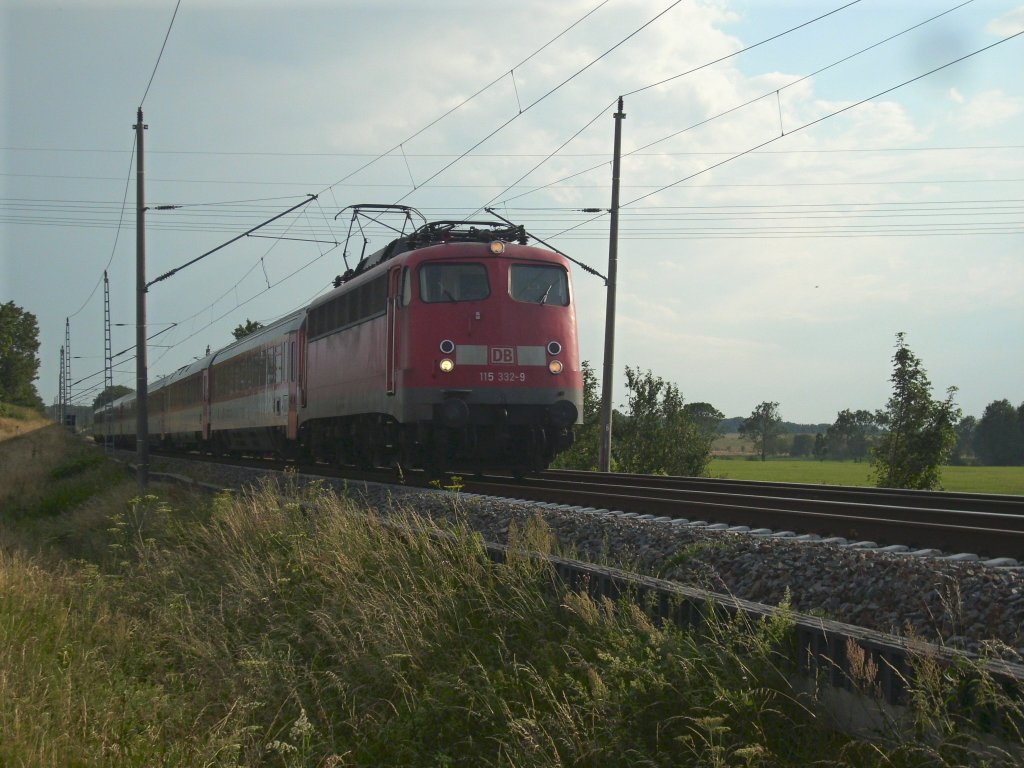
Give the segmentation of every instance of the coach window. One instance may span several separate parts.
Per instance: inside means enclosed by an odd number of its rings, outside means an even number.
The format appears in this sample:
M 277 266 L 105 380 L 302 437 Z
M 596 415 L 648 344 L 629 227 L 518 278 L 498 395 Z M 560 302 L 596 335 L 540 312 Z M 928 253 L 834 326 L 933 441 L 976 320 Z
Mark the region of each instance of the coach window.
M 556 265 L 526 264 L 513 264 L 510 269 L 509 278 L 509 293 L 514 300 L 531 303 L 567 306 L 569 301 L 567 272 L 561 267 Z
M 479 301 L 487 298 L 490 292 L 486 268 L 483 264 L 465 263 L 429 263 L 421 266 L 419 272 L 420 296 L 421 300 L 428 303 Z

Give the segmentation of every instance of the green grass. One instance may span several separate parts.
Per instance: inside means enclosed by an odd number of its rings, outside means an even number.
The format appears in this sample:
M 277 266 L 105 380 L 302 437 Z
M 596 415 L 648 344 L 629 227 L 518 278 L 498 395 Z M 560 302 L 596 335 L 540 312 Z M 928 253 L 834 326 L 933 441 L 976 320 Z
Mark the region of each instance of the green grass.
M 708 476 L 733 479 L 859 486 L 872 486 L 869 463 L 783 459 L 770 459 L 765 462 L 736 459 L 714 458 L 709 465 Z M 977 467 L 947 466 L 942 469 L 942 490 L 952 491 L 1003 494 L 1024 494 L 1024 467 Z
M 322 490 L 269 486 L 207 500 L 163 490 L 159 497 L 127 498 L 132 482 L 122 479 L 76 508 L 32 520 L 20 516 L 0 529 L 0 763 L 2 766 L 737 766 L 1013 765 L 1012 760 L 970 751 L 977 738 L 947 706 L 949 678 L 937 673 L 926 688 L 912 686 L 914 719 L 905 725 L 892 721 L 869 742 L 832 731 L 814 693 L 793 689 L 792 626 L 784 607 L 771 622 L 714 619 L 701 634 L 656 625 L 632 602 L 598 602 L 565 590 L 545 563 L 513 553 L 505 564 L 492 563 L 475 534 L 456 526 L 443 531 L 411 510 L 393 509 L 387 519 L 367 514 L 353 501 Z M 547 550 L 551 534 L 538 522 L 509 533 L 521 550 Z M 36 456 L 45 477 L 57 467 L 75 467 L 71 480 L 98 471 L 73 455 Z M 44 488 L 27 483 L 18 502 L 27 508 Z M 859 682 L 870 689 L 873 672 L 866 668 Z

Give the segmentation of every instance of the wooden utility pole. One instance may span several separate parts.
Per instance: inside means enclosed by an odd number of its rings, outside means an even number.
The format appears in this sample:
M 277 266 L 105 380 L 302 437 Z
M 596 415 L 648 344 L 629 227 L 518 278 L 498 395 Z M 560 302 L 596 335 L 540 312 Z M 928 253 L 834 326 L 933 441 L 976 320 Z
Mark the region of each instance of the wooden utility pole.
M 140 493 L 144 493 L 148 486 L 149 451 L 148 438 L 148 395 L 146 294 L 147 290 L 145 267 L 145 235 L 144 154 L 144 131 L 143 114 L 141 106 L 137 114 L 136 132 L 137 154 L 137 219 L 136 223 L 137 275 L 136 361 L 137 365 L 136 389 L 137 479 Z
M 615 125 L 614 136 L 610 217 L 609 260 L 607 283 L 606 319 L 601 406 L 600 412 L 601 440 L 599 454 L 599 472 L 610 472 L 612 425 L 612 383 L 614 372 L 614 345 L 617 268 L 617 253 L 621 143 L 621 126 L 625 116 L 623 109 L 623 97 L 618 97 L 618 111 L 614 115 Z

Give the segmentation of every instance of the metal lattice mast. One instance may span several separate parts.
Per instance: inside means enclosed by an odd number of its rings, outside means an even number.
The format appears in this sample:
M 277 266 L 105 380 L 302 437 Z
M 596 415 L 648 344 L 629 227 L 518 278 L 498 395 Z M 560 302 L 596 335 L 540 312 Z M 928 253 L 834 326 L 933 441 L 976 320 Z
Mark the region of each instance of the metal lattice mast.
M 64 346 L 65 364 L 64 368 L 65 372 L 65 395 L 64 399 L 65 407 L 65 419 L 71 403 L 71 353 L 70 330 L 70 320 L 66 317 L 65 334 L 65 344 Z
M 103 434 L 105 452 L 112 452 L 112 438 L 110 421 L 112 416 L 112 402 L 111 389 L 113 385 L 111 325 L 109 282 L 106 270 L 103 275 L 104 291 L 104 392 L 108 394 L 108 399 L 104 407 L 104 429 Z
M 65 349 L 63 345 L 60 349 L 59 389 L 57 415 L 58 422 L 63 426 L 65 419 L 65 391 L 66 387 L 65 368 Z

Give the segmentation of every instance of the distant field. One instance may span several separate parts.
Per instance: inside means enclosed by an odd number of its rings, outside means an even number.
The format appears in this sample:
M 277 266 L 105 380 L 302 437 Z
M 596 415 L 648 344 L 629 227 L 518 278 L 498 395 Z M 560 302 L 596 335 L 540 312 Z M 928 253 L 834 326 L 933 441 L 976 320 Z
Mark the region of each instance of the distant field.
M 753 445 L 751 441 L 740 438 L 738 434 L 734 433 L 718 436 L 714 441 L 712 445 L 712 451 L 713 455 L 749 455 L 753 453 Z
M 709 466 L 708 476 L 733 479 L 860 486 L 872 485 L 869 478 L 870 468 L 869 463 L 781 459 L 764 462 L 735 458 L 713 458 Z M 951 491 L 1024 495 L 1024 467 L 959 467 L 949 466 L 942 469 L 942 490 Z

